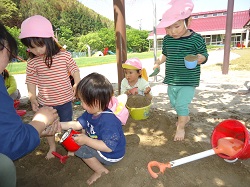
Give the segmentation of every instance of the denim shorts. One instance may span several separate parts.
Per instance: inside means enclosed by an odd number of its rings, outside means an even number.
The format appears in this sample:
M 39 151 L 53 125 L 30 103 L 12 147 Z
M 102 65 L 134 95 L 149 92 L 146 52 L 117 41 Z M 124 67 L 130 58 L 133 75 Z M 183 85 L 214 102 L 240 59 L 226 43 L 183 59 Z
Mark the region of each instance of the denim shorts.
M 72 106 L 72 102 L 70 101 L 62 105 L 54 106 L 52 107 L 57 110 L 60 120 L 60 122 L 63 122 L 72 121 L 73 111 Z
M 63 122 L 72 121 L 73 111 L 72 106 L 72 102 L 70 101 L 66 103 L 65 104 L 56 106 L 51 106 L 55 109 L 56 109 L 60 119 L 60 122 Z M 39 106 L 42 107 L 42 105 Z
M 75 155 L 81 158 L 82 159 L 86 159 L 95 157 L 98 161 L 105 165 L 110 165 L 114 164 L 114 162 L 110 162 L 101 157 L 98 153 L 97 150 L 94 149 L 88 146 L 84 145 L 80 147 L 75 153 Z

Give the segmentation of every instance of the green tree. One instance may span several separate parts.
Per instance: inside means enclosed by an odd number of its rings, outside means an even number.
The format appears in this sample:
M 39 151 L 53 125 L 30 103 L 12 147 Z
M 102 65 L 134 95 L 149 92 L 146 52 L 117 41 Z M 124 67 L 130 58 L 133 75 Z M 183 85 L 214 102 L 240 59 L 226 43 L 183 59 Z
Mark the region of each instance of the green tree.
M 60 18 L 60 8 L 59 10 L 55 8 L 55 6 L 54 1 L 40 0 L 21 0 L 20 3 L 20 11 L 22 14 L 23 20 L 31 16 L 36 15 L 41 15 L 45 17 L 50 20 L 53 25 L 58 26 L 58 22 Z M 38 22 L 37 24 L 39 24 Z
M 60 45 L 65 46 L 63 45 L 67 46 L 67 50 L 72 51 L 78 50 L 77 49 L 77 45 L 74 45 L 74 41 L 76 37 L 73 37 L 72 34 L 73 33 L 70 29 L 70 28 L 63 26 L 61 26 L 60 29 L 59 29 L 57 34 Z
M 98 35 L 100 39 L 103 42 L 100 42 L 104 45 L 102 45 L 102 49 L 98 49 L 100 50 L 103 50 L 106 46 L 107 48 L 108 46 L 109 50 L 114 51 L 116 50 L 115 32 L 114 29 L 102 28 L 99 32 L 98 30 Z
M 90 33 L 86 35 L 81 36 L 79 39 L 78 48 L 76 48 L 80 51 L 87 51 L 87 45 L 89 45 L 91 49 L 91 51 L 97 51 L 101 50 L 102 52 L 103 48 L 103 44 L 102 41 L 97 32 L 95 33 Z
M 148 31 L 142 31 L 135 29 L 127 29 L 126 31 L 127 45 L 128 51 L 137 52 L 143 52 L 148 50 L 149 41 L 147 39 L 148 35 Z
M 18 56 L 19 56 L 25 59 L 27 58 L 26 53 L 26 47 L 21 43 L 20 39 L 18 39 L 20 33 L 20 29 L 16 28 L 18 27 L 13 27 L 11 28 L 7 26 L 6 27 L 7 29 L 10 33 L 16 40 L 18 44 Z
M 101 29 L 102 27 L 103 29 L 103 25 L 99 15 L 97 15 L 95 22 L 95 30 L 97 31 Z
M 1 0 L 0 3 L 0 19 L 3 24 L 7 26 L 12 27 L 16 25 L 21 16 L 20 15 L 18 11 L 18 9 L 15 3 L 11 0 Z

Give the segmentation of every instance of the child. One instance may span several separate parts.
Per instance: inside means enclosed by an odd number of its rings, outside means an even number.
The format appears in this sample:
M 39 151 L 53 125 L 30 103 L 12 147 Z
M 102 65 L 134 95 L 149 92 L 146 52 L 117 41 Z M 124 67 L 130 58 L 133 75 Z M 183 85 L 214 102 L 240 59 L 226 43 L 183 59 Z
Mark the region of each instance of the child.
M 70 53 L 66 51 L 59 45 L 54 37 L 54 33 L 50 21 L 44 17 L 39 15 L 35 15 L 24 20 L 21 26 L 21 32 L 19 37 L 24 45 L 28 47 L 29 57 L 27 62 L 26 77 L 26 83 L 28 88 L 28 92 L 33 111 L 37 111 L 40 106 L 51 106 L 56 109 L 60 118 L 60 121 L 71 121 L 73 112 L 72 105 L 72 101 L 77 84 L 80 80 L 79 68 L 77 66 L 75 62 L 71 57 Z M 55 140 L 54 136 L 47 137 L 50 149 L 46 157 L 47 159 L 54 158 L 52 152 L 56 150 Z M 75 83 L 72 88 L 69 78 L 68 71 L 73 76 Z M 36 94 L 36 88 L 38 88 L 38 94 Z
M 15 76 L 10 75 L 8 71 L 6 70 L 8 69 L 4 69 L 4 72 L 3 70 L 2 75 L 4 79 L 6 88 L 7 88 L 7 91 L 10 96 L 13 100 L 19 100 L 21 97 L 19 90 L 18 91 L 16 81 L 14 77 Z
M 164 81 L 165 84 L 168 84 L 168 95 L 172 106 L 177 113 L 178 117 L 176 135 L 175 133 L 174 141 L 180 141 L 184 140 L 185 132 L 184 127 L 190 120 L 188 107 L 192 100 L 194 96 L 195 92 L 195 87 L 199 86 L 200 76 L 200 64 L 206 63 L 208 55 L 205 42 L 201 35 L 194 32 L 194 31 L 187 28 L 190 24 L 191 18 L 190 16 L 193 9 L 193 4 L 191 0 L 171 0 L 168 4 L 167 11 L 163 14 L 163 18 L 157 27 L 160 28 L 165 28 L 167 35 L 164 37 L 163 42 L 162 54 L 160 56 L 156 61 L 153 69 L 160 68 L 160 64 L 166 61 L 166 75 Z M 190 54 L 197 55 L 198 57 L 198 65 L 193 69 L 187 69 L 184 64 L 184 57 Z
M 109 171 L 102 165 L 111 165 L 119 161 L 123 158 L 125 154 L 126 140 L 123 131 L 122 127 L 121 122 L 111 111 L 108 107 L 110 101 L 113 94 L 113 88 L 111 84 L 104 76 L 97 73 L 91 73 L 80 81 L 77 87 L 76 94 L 81 101 L 81 105 L 86 111 L 76 121 L 66 122 L 61 122 L 61 126 L 64 131 L 70 128 L 77 130 L 83 129 L 81 134 L 73 138 L 77 144 L 81 145 L 80 149 L 75 152 L 75 155 L 81 158 L 95 173 L 86 181 L 89 185 L 96 181 L 103 174 L 107 174 Z
M 122 67 L 124 70 L 125 74 L 125 78 L 122 80 L 121 85 L 121 94 L 125 93 L 128 95 L 136 95 L 134 94 L 145 95 L 148 99 L 152 100 L 152 96 L 150 92 L 151 90 L 149 83 L 147 80 L 147 74 L 145 69 L 143 68 L 142 67 L 141 61 L 137 58 L 130 58 L 132 59 L 128 59 L 123 65 L 122 63 Z

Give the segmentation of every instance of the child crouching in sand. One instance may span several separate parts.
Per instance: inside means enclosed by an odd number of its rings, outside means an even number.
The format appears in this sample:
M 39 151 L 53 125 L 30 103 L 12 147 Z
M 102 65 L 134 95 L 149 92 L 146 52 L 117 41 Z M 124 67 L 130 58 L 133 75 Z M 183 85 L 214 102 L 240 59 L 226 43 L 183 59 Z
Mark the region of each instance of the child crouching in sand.
M 76 95 L 81 101 L 81 105 L 86 111 L 75 121 L 65 122 L 61 122 L 62 129 L 65 130 L 71 128 L 75 130 L 82 130 L 82 134 L 73 137 L 74 141 L 81 146 L 75 153 L 75 155 L 81 158 L 95 173 L 86 181 L 89 186 L 104 174 L 108 174 L 108 169 L 103 165 L 111 165 L 121 160 L 125 156 L 126 140 L 123 131 L 122 127 L 121 122 L 108 107 L 110 101 L 113 94 L 113 88 L 111 84 L 104 76 L 97 73 L 91 73 L 80 81 L 77 87 L 76 91 Z

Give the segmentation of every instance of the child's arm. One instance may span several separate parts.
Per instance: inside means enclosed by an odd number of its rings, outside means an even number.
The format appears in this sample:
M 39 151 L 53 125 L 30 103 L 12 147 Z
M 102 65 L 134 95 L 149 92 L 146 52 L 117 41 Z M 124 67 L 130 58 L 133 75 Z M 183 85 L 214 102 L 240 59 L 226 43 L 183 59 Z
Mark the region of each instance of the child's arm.
M 143 91 L 144 95 L 150 100 L 152 100 L 151 89 L 149 82 L 142 78 L 140 80 L 139 78 L 138 85 L 139 90 Z
M 60 122 L 62 130 L 69 130 L 67 129 L 71 128 L 75 130 L 81 130 L 83 128 L 81 124 L 77 121 L 70 121 L 68 122 Z
M 86 145 L 96 150 L 102 151 L 105 152 L 112 152 L 112 150 L 108 147 L 107 146 L 102 140 L 94 139 L 91 138 L 84 134 L 78 134 L 77 136 L 73 137 L 74 141 L 79 145 Z
M 34 84 L 27 83 L 28 93 L 29 99 L 31 103 L 32 107 L 33 112 L 34 111 L 38 111 L 39 107 L 39 105 L 36 98 L 36 85 Z
M 151 88 L 149 87 L 147 87 L 144 92 L 145 96 L 150 100 L 152 100 L 152 95 L 150 94 Z
M 72 76 L 74 79 L 73 91 L 75 95 L 76 88 L 81 79 L 80 78 L 80 72 L 79 71 L 75 71 Z
M 155 62 L 153 69 L 158 68 L 160 69 L 160 65 L 166 61 L 166 56 L 163 54 L 161 54 L 157 59 Z
M 198 60 L 198 64 L 201 64 L 206 61 L 206 57 L 205 56 L 201 54 L 197 54 Z

